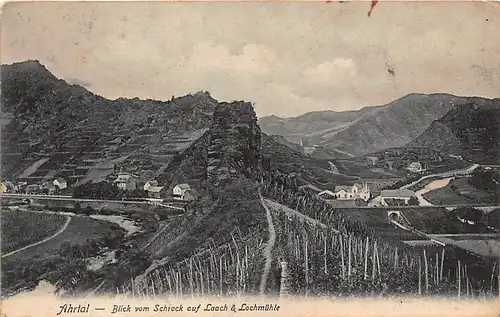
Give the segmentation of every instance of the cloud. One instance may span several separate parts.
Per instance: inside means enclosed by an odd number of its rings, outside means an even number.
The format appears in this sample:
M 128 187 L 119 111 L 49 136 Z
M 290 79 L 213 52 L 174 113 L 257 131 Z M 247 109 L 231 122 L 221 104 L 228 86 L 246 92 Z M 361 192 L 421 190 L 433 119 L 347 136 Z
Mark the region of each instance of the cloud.
M 249 44 L 245 45 L 240 54 L 231 54 L 225 46 L 221 45 L 216 45 L 211 42 L 202 42 L 194 47 L 188 61 L 188 65 L 192 70 L 203 71 L 212 71 L 233 73 L 249 75 L 269 74 L 272 70 L 273 64 L 278 61 L 278 56 L 274 51 L 265 45 Z
M 352 100 L 357 93 L 355 87 L 355 83 L 359 81 L 362 74 L 358 74 L 358 67 L 352 58 L 335 58 L 331 61 L 326 61 L 311 67 L 307 68 L 303 71 L 303 75 L 293 82 L 292 87 L 295 94 L 302 97 L 310 97 L 319 100 L 329 101 L 338 100 L 341 95 L 343 100 L 339 104 L 346 104 L 346 100 Z M 332 105 L 328 105 L 330 110 Z
M 308 81 L 316 83 L 332 83 L 354 77 L 357 72 L 357 67 L 355 63 L 352 59 L 346 58 L 336 58 L 332 61 L 327 61 L 320 64 L 316 66 L 309 68 L 304 71 L 304 75 Z
M 345 110 L 386 103 L 412 92 L 446 92 L 454 94 L 497 97 L 500 90 L 500 42 L 491 40 L 497 37 L 500 20 L 492 18 L 500 13 L 500 6 L 489 3 L 467 2 L 389 2 L 379 8 L 371 18 L 366 18 L 366 3 L 356 1 L 346 5 L 325 7 L 303 2 L 253 2 L 249 3 L 223 2 L 209 3 L 195 2 L 173 3 L 148 1 L 111 3 L 101 2 L 30 2 L 10 4 L 3 8 L 1 35 L 2 64 L 37 58 L 58 78 L 78 78 L 92 83 L 92 91 L 107 98 L 130 97 L 164 99 L 200 90 L 209 90 L 214 97 L 224 100 L 245 100 L 256 102 L 258 114 L 296 115 L 318 109 Z M 387 64 L 394 65 L 398 76 L 391 77 L 387 70 Z M 443 23 L 442 15 L 451 17 Z

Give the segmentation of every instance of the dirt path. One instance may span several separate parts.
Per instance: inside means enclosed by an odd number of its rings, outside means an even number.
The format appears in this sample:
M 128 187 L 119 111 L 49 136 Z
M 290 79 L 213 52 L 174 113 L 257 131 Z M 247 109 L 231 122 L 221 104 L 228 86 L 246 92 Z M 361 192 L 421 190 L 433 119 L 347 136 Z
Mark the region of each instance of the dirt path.
M 68 215 L 66 221 L 64 224 L 55 234 L 49 237 L 37 242 L 26 246 L 19 249 L 6 254 L 2 255 L 2 258 L 4 258 L 17 253 L 19 252 L 35 246 L 39 245 L 52 239 L 56 237 L 66 230 L 72 218 Z
M 272 262 L 272 250 L 275 243 L 276 238 L 276 234 L 275 229 L 273 224 L 271 212 L 265 203 L 264 199 L 259 190 L 259 194 L 260 200 L 262 205 L 266 211 L 266 215 L 269 228 L 269 239 L 267 244 L 264 250 L 265 263 L 264 270 L 261 277 L 260 288 L 260 295 L 264 295 L 266 287 L 267 280 L 271 266 Z
M 156 240 L 160 234 L 164 232 L 170 225 L 172 223 L 167 223 L 161 230 L 157 232 L 153 238 L 141 249 L 144 250 Z
M 311 224 L 316 225 L 322 228 L 327 228 L 328 226 L 317 220 L 303 214 L 295 210 L 288 207 L 267 199 L 264 199 L 264 203 L 269 207 L 273 208 L 274 210 L 282 212 L 288 215 L 297 217 L 303 219 Z M 339 231 L 335 229 L 331 229 L 335 232 Z

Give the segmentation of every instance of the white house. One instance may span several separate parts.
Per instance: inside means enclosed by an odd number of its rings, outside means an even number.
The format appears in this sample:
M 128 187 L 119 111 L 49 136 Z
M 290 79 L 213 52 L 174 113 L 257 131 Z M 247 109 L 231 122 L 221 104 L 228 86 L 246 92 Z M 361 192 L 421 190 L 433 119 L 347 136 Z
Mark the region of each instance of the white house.
M 146 190 L 149 198 L 157 198 L 157 199 L 161 198 L 161 192 L 163 191 L 164 187 L 158 186 L 151 186 Z
M 143 188 L 145 190 L 143 191 L 148 191 L 149 188 L 158 186 L 158 182 L 154 180 L 150 181 L 146 182 L 146 183 Z
M 406 189 L 398 189 L 394 190 L 382 190 L 381 195 L 381 204 L 385 206 L 388 206 L 387 199 L 390 199 L 403 200 L 405 204 L 408 204 L 410 198 L 415 196 L 415 194 L 413 191 Z
M 366 183 L 362 185 L 359 184 L 355 184 L 351 186 L 336 186 L 334 192 L 337 199 L 342 200 L 350 200 L 361 199 L 365 201 L 369 200 L 371 195 L 371 191 Z
M 407 168 L 407 170 L 411 172 L 416 173 L 423 171 L 423 168 L 421 163 L 419 162 L 412 162 Z
M 146 183 L 143 187 L 144 191 L 146 191 L 148 196 L 148 198 L 157 198 L 157 199 L 161 198 L 161 192 L 163 191 L 164 187 L 160 186 L 157 185 L 159 185 L 157 181 L 153 180 L 151 181 L 146 182 Z
M 125 190 L 135 190 L 137 185 L 136 178 L 138 178 L 134 175 L 124 172 L 120 172 L 114 182 L 118 188 Z
M 338 199 L 352 199 L 353 194 L 352 189 L 350 186 L 335 186 L 335 187 L 334 191 L 337 198 Z
M 189 184 L 177 184 L 173 189 L 173 198 L 176 200 L 185 200 L 186 197 L 185 196 L 186 192 L 191 190 L 191 188 Z
M 53 181 L 53 185 L 59 189 L 63 189 L 67 188 L 67 183 L 65 179 L 63 178 L 58 178 Z

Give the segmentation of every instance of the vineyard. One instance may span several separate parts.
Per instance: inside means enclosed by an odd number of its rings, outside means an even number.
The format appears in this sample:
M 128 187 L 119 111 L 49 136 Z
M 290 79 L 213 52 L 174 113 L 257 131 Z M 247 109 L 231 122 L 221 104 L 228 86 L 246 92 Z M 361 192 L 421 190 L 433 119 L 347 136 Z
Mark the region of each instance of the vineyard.
M 66 220 L 65 215 L 48 214 L 25 212 L 10 212 L 2 211 L 1 219 L 2 218 L 1 230 L 2 234 L 2 253 L 5 254 L 49 237 L 58 231 L 62 227 Z
M 243 236 L 236 227 L 231 234 L 232 242 L 218 247 L 212 244 L 202 251 L 180 262 L 170 265 L 156 268 L 132 280 L 116 292 L 130 293 L 134 296 L 154 296 L 158 294 L 170 294 L 180 298 L 197 296 L 251 294 L 258 292 L 260 280 L 260 274 L 255 274 L 261 272 L 264 262 L 262 251 L 265 245 L 260 233 Z
M 231 234 L 230 243 L 218 246 L 213 243 L 206 244 L 206 249 L 176 263 L 166 261 L 118 288 L 116 292 L 149 297 L 166 294 L 182 298 L 214 295 L 218 296 L 250 294 L 316 296 L 345 296 L 436 295 L 465 297 L 494 296 L 498 291 L 498 264 L 451 246 L 411 247 L 396 239 L 387 240 L 373 232 L 363 224 L 349 219 L 345 214 L 311 195 L 300 193 L 288 187 L 287 181 L 274 178 L 262 182 L 260 191 L 268 200 L 263 200 L 266 209 L 271 210 L 273 227 L 276 233 L 276 239 L 271 251 L 271 262 L 267 263 L 263 252 L 269 238 L 262 234 L 241 234 L 237 227 Z M 270 264 L 269 274 L 262 274 Z M 280 203 L 284 208 L 276 208 Z

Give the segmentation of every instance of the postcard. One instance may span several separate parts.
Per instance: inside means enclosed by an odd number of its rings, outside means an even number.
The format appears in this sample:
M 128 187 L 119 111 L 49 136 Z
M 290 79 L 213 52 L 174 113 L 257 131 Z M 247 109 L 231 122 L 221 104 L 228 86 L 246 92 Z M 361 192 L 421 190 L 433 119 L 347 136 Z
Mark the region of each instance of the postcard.
M 190 1 L 44 2 L 4 2 L 1 23 L 1 172 L 0 176 L 1 228 L 1 313 L 7 317 L 128 316 L 458 316 L 499 317 L 500 183 L 500 2 L 468 1 L 302 1 L 292 2 Z

